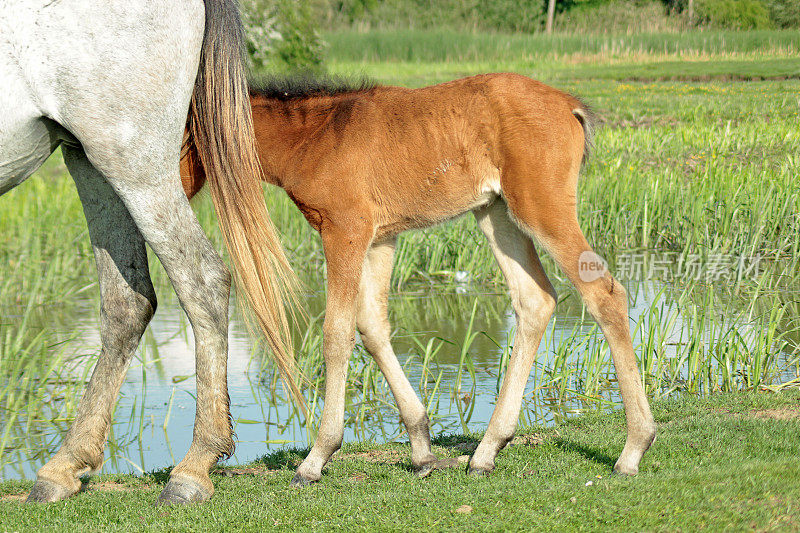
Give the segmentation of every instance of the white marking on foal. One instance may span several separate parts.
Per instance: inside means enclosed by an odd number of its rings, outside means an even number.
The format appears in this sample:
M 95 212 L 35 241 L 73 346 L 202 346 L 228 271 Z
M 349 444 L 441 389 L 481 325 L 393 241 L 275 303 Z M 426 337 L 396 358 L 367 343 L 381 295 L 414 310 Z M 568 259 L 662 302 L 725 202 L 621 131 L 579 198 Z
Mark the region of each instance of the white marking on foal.
M 500 181 L 499 170 L 497 173 L 493 173 L 485 178 L 482 182 L 481 189 L 481 194 L 486 194 L 491 193 L 495 195 L 500 195 L 501 191 L 501 185 Z
M 473 209 L 479 207 L 487 205 L 496 199 L 501 193 L 501 187 L 499 171 L 493 172 L 482 179 L 479 183 L 479 194 L 474 203 Z
M 434 173 L 435 174 L 444 174 L 453 166 L 452 162 L 446 159 L 445 159 L 435 168 Z

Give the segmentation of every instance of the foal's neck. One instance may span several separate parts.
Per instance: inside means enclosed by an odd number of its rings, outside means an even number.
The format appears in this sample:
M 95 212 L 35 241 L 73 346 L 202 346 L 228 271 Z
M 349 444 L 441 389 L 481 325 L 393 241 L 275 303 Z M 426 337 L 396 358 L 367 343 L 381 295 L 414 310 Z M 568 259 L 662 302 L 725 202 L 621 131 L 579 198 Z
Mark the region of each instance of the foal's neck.
M 324 154 L 334 149 L 336 145 L 326 142 L 327 127 L 337 120 L 337 116 L 342 108 L 352 106 L 353 95 L 316 96 L 283 99 L 264 96 L 259 94 L 251 94 L 256 143 L 264 172 L 265 180 L 274 185 L 286 188 L 313 175 L 318 161 L 324 159 Z

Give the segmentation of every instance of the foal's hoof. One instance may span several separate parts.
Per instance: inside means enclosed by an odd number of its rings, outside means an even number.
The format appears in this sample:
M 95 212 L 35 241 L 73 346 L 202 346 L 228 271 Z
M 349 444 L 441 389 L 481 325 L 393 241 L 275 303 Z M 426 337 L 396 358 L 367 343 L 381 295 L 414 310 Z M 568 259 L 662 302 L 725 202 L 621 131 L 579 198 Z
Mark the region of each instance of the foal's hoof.
M 156 503 L 158 505 L 180 505 L 194 503 L 199 503 L 208 500 L 212 494 L 208 494 L 197 484 L 185 479 L 179 480 L 170 479 L 168 483 L 161 493 Z
M 306 478 L 299 473 L 297 473 L 290 482 L 290 486 L 300 488 L 305 487 L 317 482 L 319 480 Z
M 67 498 L 73 494 L 69 489 L 53 482 L 44 479 L 38 478 L 33 487 L 26 500 L 27 503 L 35 502 L 39 503 L 60 501 Z
M 443 458 L 425 464 L 415 469 L 419 478 L 423 478 L 427 477 L 435 470 L 442 470 L 456 467 L 460 464 L 458 458 Z

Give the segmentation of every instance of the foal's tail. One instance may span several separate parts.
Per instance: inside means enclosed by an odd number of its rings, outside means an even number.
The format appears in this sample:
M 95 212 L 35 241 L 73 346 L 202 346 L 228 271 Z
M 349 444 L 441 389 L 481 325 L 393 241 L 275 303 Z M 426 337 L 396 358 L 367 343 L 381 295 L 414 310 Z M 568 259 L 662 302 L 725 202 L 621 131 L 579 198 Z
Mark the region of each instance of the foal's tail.
M 296 302 L 297 280 L 285 256 L 266 209 L 261 186 L 261 169 L 256 149 L 245 67 L 243 61 L 243 31 L 237 5 L 234 0 L 205 0 L 205 32 L 201 51 L 200 64 L 192 96 L 187 128 L 186 148 L 201 164 L 210 185 L 210 190 L 226 245 L 235 268 L 235 278 L 271 348 L 277 365 L 297 404 L 303 408 L 306 404 L 295 379 L 296 367 L 286 309 Z

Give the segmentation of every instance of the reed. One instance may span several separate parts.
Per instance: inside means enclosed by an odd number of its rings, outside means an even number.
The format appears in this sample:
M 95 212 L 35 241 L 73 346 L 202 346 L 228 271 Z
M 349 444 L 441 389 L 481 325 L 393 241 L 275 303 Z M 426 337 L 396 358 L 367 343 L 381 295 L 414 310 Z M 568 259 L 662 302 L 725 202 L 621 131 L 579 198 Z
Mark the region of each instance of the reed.
M 574 63 L 587 55 L 607 60 L 625 57 L 651 61 L 655 58 L 672 57 L 684 58 L 716 56 L 732 57 L 773 56 L 789 57 L 799 51 L 795 30 L 726 31 L 696 31 L 664 33 L 644 33 L 611 35 L 584 33 L 541 34 L 473 32 L 448 29 L 430 30 L 405 29 L 360 31 L 342 29 L 324 35 L 328 45 L 328 58 L 329 63 L 350 62 L 370 63 L 389 62 L 452 62 L 503 61 L 513 58 L 523 61 L 550 59 Z

